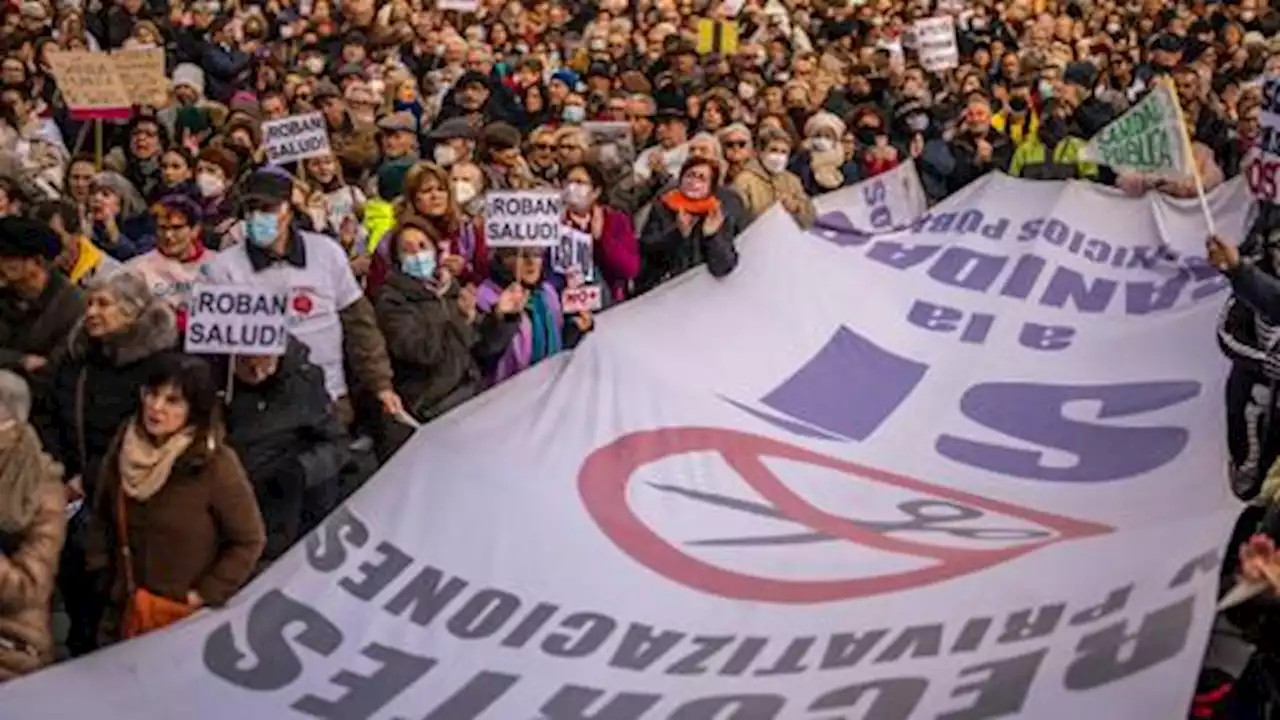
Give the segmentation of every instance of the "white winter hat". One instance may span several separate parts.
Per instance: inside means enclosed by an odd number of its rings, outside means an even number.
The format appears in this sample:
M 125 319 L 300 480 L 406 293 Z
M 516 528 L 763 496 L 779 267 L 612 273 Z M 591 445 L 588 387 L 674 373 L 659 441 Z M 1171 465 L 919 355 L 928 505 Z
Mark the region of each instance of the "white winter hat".
M 199 66 L 189 63 L 177 64 L 172 73 L 172 84 L 175 89 L 184 85 L 192 88 L 203 98 L 205 90 L 205 76 L 203 71 Z

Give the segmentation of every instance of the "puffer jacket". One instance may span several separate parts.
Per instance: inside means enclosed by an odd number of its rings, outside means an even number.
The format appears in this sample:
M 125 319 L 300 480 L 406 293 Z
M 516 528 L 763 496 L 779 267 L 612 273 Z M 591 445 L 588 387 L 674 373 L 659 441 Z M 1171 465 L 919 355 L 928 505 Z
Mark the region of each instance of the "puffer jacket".
M 27 674 L 51 663 L 55 657 L 50 622 L 50 602 L 66 529 L 65 505 L 66 495 L 62 485 L 53 477 L 40 486 L 37 512 L 28 531 L 0 554 L 0 681 Z

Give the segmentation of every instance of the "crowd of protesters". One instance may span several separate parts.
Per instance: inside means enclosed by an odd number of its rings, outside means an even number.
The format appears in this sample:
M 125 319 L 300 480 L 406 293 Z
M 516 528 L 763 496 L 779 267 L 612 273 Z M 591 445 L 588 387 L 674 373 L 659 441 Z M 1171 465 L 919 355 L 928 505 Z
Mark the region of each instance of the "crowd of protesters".
M 585 278 L 601 285 L 606 309 L 702 264 L 717 278 L 734 272 L 737 235 L 776 202 L 804 228 L 815 222 L 814 197 L 913 162 L 929 202 L 937 202 L 991 171 L 1040 180 L 1088 179 L 1130 192 L 1194 196 L 1195 180 L 1115 172 L 1082 159 L 1083 144 L 1166 77 L 1173 81 L 1205 189 L 1246 171 L 1259 141 L 1263 76 L 1280 72 L 1280 12 L 1258 0 L 1204 3 L 1102 0 L 976 0 L 948 9 L 926 0 L 745 0 L 481 0 L 475 12 L 440 11 L 420 0 L 273 0 L 260 4 L 168 0 L 8 1 L 0 14 L 0 540 L 0 679 L 52 663 L 57 646 L 75 656 L 170 623 L 204 605 L 219 605 L 316 523 L 359 483 L 358 456 L 389 457 L 419 424 L 580 341 L 595 326 L 592 312 L 563 313 L 560 290 Z M 305 291 L 305 312 L 281 357 L 198 358 L 180 353 L 189 289 L 201 281 Z M 172 91 L 166 106 L 134 108 L 128 120 L 87 122 L 67 108 L 49 59 L 59 51 L 162 47 Z M 591 266 L 566 270 L 541 253 L 488 247 L 483 216 L 487 191 L 553 189 L 563 194 L 565 224 L 591 236 Z M 281 166 L 265 163 L 262 122 L 311 111 L 323 113 L 332 153 Z M 1229 354 L 1256 377 L 1274 378 L 1273 325 L 1254 324 L 1243 306 L 1223 331 Z M 912 38 L 912 23 L 944 12 L 956 16 L 959 65 L 935 73 L 923 69 Z M 1265 226 L 1244 248 L 1270 263 L 1280 244 Z M 55 642 L 49 619 L 55 601 L 71 623 Z M 598 133 L 596 122 L 628 128 L 623 135 Z M 1280 453 L 1280 422 L 1266 452 Z

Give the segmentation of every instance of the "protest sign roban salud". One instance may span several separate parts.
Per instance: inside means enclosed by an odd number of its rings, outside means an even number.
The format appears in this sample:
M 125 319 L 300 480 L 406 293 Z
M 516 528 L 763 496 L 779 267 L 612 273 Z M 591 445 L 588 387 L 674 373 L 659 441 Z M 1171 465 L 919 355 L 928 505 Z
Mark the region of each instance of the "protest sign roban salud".
M 485 236 L 489 247 L 548 248 L 559 246 L 561 239 L 561 220 L 563 209 L 562 199 L 558 191 L 491 191 L 486 195 Z
M 323 115 L 319 112 L 312 112 L 264 122 L 262 126 L 263 144 L 269 164 L 283 164 L 314 157 L 326 155 L 331 151 L 327 128 Z
M 194 354 L 225 354 L 247 356 L 279 355 L 284 353 L 288 337 L 289 301 L 288 292 L 251 286 L 203 284 L 194 286 L 188 301 L 188 316 L 185 351 Z

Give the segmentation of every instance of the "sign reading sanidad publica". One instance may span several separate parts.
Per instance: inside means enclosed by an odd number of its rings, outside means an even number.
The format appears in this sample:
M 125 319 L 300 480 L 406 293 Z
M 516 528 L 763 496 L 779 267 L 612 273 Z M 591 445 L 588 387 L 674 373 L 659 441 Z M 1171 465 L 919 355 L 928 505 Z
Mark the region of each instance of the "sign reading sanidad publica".
M 262 122 L 263 143 L 268 163 L 279 165 L 318 156 L 326 155 L 331 151 L 327 127 L 323 116 L 319 111 Z
M 485 234 L 486 242 L 490 247 L 549 248 L 559 246 L 561 239 L 561 220 L 563 209 L 563 200 L 557 191 L 532 190 L 528 191 L 491 191 L 486 195 Z
M 194 286 L 189 297 L 187 309 L 188 315 L 184 350 L 192 354 L 223 354 L 247 356 L 264 356 L 284 354 L 288 337 L 287 326 L 289 315 L 289 292 L 253 286 L 204 284 Z

